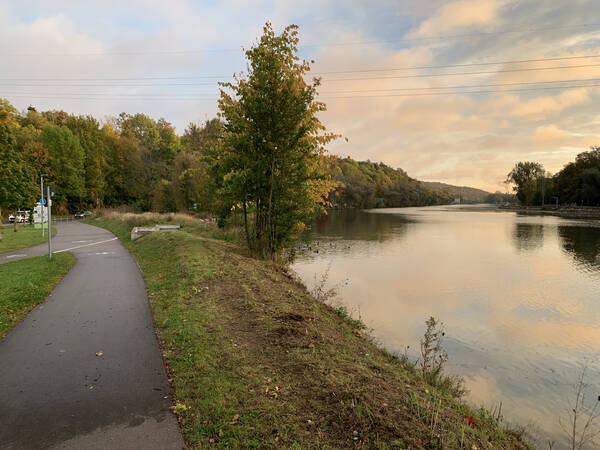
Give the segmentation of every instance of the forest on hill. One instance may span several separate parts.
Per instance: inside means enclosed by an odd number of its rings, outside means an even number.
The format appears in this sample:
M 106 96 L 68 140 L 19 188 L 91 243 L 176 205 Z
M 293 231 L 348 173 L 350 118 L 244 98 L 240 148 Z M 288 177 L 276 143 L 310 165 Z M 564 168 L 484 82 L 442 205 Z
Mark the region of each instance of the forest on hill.
M 329 199 L 331 206 L 339 208 L 370 208 L 416 206 L 446 204 L 452 202 L 452 196 L 442 192 L 438 192 L 425 186 L 419 181 L 408 176 L 403 169 L 395 169 L 385 164 L 366 161 L 357 161 L 350 158 L 342 158 L 334 156 L 325 157 L 325 170 L 332 179 L 338 182 L 338 186 L 330 192 Z
M 0 175 L 0 185 L 5 186 L 0 195 L 0 207 L 6 210 L 31 207 L 39 197 L 40 174 L 46 174 L 47 182 L 56 188 L 55 209 L 59 215 L 90 207 L 128 205 L 139 211 L 170 211 L 197 210 L 210 211 L 214 204 L 215 185 L 208 171 L 209 151 L 218 144 L 224 128 L 219 119 L 212 119 L 201 125 L 190 123 L 180 137 L 173 126 L 164 119 L 155 120 L 144 114 L 121 113 L 102 124 L 92 116 L 73 115 L 62 111 L 38 111 L 32 107 L 20 113 L 7 100 L 0 100 L 0 165 L 5 168 Z M 324 155 L 322 167 L 325 177 L 338 182 L 329 195 L 329 206 L 365 208 L 433 205 L 452 202 L 453 194 L 432 189 L 425 184 L 408 176 L 402 169 L 395 169 L 385 164 Z
M 423 185 L 429 189 L 443 194 L 454 199 L 460 198 L 462 203 L 486 203 L 489 201 L 491 193 L 480 189 L 464 186 L 456 186 L 439 182 L 430 182 L 422 181 Z

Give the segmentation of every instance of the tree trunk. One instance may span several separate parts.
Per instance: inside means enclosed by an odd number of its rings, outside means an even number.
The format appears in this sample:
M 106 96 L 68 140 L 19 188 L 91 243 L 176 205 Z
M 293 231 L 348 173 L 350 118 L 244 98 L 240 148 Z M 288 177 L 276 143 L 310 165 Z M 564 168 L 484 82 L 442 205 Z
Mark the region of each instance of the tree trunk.
M 274 244 L 273 225 L 272 221 L 273 203 L 274 178 L 275 158 L 275 151 L 273 151 L 273 155 L 271 164 L 270 183 L 269 192 L 268 215 L 268 222 L 267 220 L 268 230 L 267 228 L 269 242 L 268 243 L 269 256 L 273 257 L 274 249 Z
M 249 231 L 247 217 L 247 203 L 245 199 L 243 202 L 243 206 L 244 224 L 247 244 L 250 251 L 251 248 L 250 236 Z
M 18 226 L 17 213 L 15 210 L 14 216 L 13 227 L 13 231 L 16 232 L 18 231 Z

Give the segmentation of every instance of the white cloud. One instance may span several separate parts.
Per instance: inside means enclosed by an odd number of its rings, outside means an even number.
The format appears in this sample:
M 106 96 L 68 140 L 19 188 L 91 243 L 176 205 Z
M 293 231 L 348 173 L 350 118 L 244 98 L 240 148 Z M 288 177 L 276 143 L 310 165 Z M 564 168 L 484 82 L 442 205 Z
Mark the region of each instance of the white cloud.
M 447 3 L 440 7 L 433 15 L 422 22 L 416 34 L 418 36 L 435 36 L 459 28 L 471 27 L 480 29 L 493 27 L 500 23 L 500 9 L 508 2 L 501 0 L 455 0 Z

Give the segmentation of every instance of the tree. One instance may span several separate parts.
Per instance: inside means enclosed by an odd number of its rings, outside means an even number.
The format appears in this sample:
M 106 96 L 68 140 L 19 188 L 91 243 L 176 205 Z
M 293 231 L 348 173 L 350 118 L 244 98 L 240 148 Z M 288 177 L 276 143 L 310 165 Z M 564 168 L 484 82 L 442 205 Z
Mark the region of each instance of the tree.
M 78 207 L 85 193 L 85 185 L 84 152 L 78 140 L 66 126 L 58 126 L 47 124 L 43 129 L 40 135 L 40 140 L 48 150 L 50 170 L 48 175 L 51 183 L 56 187 L 56 192 L 55 201 L 63 206 L 72 209 Z
M 581 174 L 582 185 L 581 194 L 582 199 L 589 205 L 594 205 L 596 206 L 600 204 L 600 169 L 596 167 L 592 167 L 583 170 Z
M 139 148 L 141 160 L 139 166 L 143 176 L 142 185 L 146 191 L 146 195 L 137 198 L 137 205 L 141 210 L 161 209 L 165 207 L 165 184 L 172 176 L 171 166 L 175 157 L 180 150 L 180 143 L 179 138 L 175 133 L 174 127 L 163 119 L 156 121 L 143 114 L 130 115 L 122 112 L 114 121 L 117 128 L 120 132 L 120 137 L 134 141 Z
M 84 152 L 85 192 L 84 199 L 86 204 L 95 206 L 100 202 L 104 200 L 104 195 L 106 184 L 104 173 L 105 165 L 105 150 L 102 132 L 96 119 L 91 116 L 69 116 L 66 120 L 66 125 L 79 140 Z
M 31 200 L 31 193 L 29 183 L 29 174 L 18 151 L 15 149 L 14 140 L 8 124 L 9 120 L 8 113 L 4 111 L 0 111 L 0 213 L 1 218 L 2 208 L 11 210 L 15 210 Z M 2 236 L 1 223 L 0 225 L 0 240 Z M 15 231 L 17 230 L 16 221 L 15 219 Z
M 563 168 L 554 178 L 555 188 L 557 195 L 561 197 L 561 202 L 567 204 L 571 203 L 591 205 L 598 205 L 600 202 L 600 181 L 599 177 L 600 169 L 600 147 L 593 147 L 588 151 L 578 154 L 574 162 L 567 163 Z
M 218 206 L 222 219 L 241 208 L 248 247 L 264 257 L 273 257 L 303 228 L 303 221 L 322 208 L 331 186 L 320 169 L 321 156 L 325 151 L 324 146 L 337 136 L 327 132 L 316 116 L 318 112 L 325 111 L 325 105 L 315 100 L 320 80 L 315 78 L 310 84 L 303 79 L 310 69 L 308 61 L 300 61 L 296 55 L 298 42 L 298 26 L 287 26 L 279 36 L 275 34 L 270 23 L 266 23 L 260 41 L 245 52 L 248 63 L 248 74 L 234 77 L 234 83 L 220 83 L 222 88 L 219 103 L 220 116 L 224 121 L 224 132 L 221 144 L 212 151 L 212 169 L 222 200 Z
M 516 185 L 512 188 L 516 193 L 518 200 L 522 203 L 531 204 L 534 198 L 538 179 L 544 176 L 544 170 L 542 165 L 536 162 L 518 162 L 507 176 L 506 183 L 512 183 Z
M 221 136 L 223 123 L 217 117 L 206 121 L 203 127 L 201 127 L 191 122 L 186 129 L 181 139 L 182 146 L 187 150 L 190 150 L 195 152 L 204 153 L 207 147 L 214 145 Z

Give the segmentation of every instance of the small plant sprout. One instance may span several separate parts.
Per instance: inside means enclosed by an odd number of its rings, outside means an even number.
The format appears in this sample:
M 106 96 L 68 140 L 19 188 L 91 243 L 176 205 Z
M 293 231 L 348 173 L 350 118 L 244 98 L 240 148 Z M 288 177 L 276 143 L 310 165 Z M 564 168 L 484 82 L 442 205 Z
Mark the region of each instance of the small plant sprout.
M 442 372 L 444 365 L 448 359 L 448 355 L 442 346 L 442 340 L 445 333 L 443 329 L 443 324 L 431 316 L 426 322 L 426 330 L 423 338 L 420 343 L 421 351 L 421 368 L 423 376 L 426 380 L 433 383 L 438 380 Z
M 339 293 L 339 289 L 347 285 L 349 281 L 348 278 L 342 281 L 329 288 L 327 288 L 332 263 L 329 262 L 325 270 L 318 278 L 316 273 L 314 277 L 315 283 L 313 288 L 310 292 L 313 297 L 322 302 L 326 303 L 337 297 Z
M 580 376 L 575 386 L 575 404 L 570 402 L 569 421 L 565 424 L 559 417 L 559 422 L 563 430 L 569 439 L 569 447 L 573 450 L 580 450 L 586 448 L 597 448 L 596 439 L 600 432 L 597 419 L 600 415 L 600 411 L 599 407 L 600 401 L 600 396 L 595 396 L 593 405 L 586 404 L 586 389 L 590 386 L 585 380 L 588 364 L 586 361 L 582 368 Z

